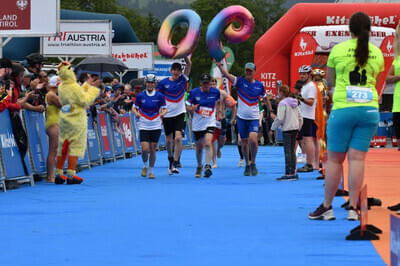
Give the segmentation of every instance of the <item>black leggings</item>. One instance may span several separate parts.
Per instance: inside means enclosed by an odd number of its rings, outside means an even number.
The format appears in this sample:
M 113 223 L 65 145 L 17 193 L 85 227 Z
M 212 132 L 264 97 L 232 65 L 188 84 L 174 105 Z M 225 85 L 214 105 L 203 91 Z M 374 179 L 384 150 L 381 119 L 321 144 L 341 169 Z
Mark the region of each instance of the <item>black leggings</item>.
M 395 136 L 399 141 L 400 139 L 400 112 L 394 112 L 393 115 L 393 120 L 392 118 L 393 124 L 393 130 L 394 128 L 393 136 Z
M 293 130 L 291 131 L 284 131 L 283 134 L 283 141 L 285 160 L 285 174 L 288 175 L 293 175 L 295 174 L 296 166 L 296 155 L 295 151 L 296 139 L 298 132 L 297 130 Z

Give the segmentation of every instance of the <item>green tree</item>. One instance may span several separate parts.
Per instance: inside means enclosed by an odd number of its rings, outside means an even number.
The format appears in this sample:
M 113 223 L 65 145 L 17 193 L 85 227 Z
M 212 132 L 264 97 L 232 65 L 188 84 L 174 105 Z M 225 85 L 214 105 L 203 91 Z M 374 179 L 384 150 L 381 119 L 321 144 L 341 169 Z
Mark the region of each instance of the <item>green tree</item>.
M 241 5 L 247 8 L 252 14 L 255 20 L 255 26 L 252 36 L 245 42 L 238 44 L 231 44 L 222 35 L 221 38 L 224 44 L 232 48 L 236 58 L 236 62 L 232 65 L 231 73 L 238 76 L 243 75 L 243 67 L 246 62 L 252 62 L 254 59 L 254 46 L 256 42 L 265 32 L 270 27 L 287 11 L 282 6 L 285 0 L 221 0 L 217 1 L 211 0 L 196 0 L 191 4 L 191 8 L 199 14 L 202 20 L 202 26 L 201 33 L 197 47 L 193 54 L 192 63 L 193 61 L 192 76 L 195 84 L 198 84 L 198 78 L 202 72 L 209 72 L 212 60 L 208 52 L 206 45 L 205 37 L 208 25 L 211 21 L 222 9 L 232 5 Z

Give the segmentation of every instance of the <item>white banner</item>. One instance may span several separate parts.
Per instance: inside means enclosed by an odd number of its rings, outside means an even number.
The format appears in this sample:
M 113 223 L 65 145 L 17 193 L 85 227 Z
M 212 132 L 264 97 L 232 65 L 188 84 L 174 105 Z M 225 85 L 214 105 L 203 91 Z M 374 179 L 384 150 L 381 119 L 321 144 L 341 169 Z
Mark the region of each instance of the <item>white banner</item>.
M 48 36 L 55 36 L 59 30 L 60 12 L 60 4 L 59 0 L 2 0 L 0 4 L 0 36 L 5 37 L 9 36 L 9 37 Z
M 129 70 L 149 70 L 153 69 L 153 43 L 113 43 L 112 46 L 112 56 L 120 60 L 127 66 Z
M 107 20 L 62 20 L 60 24 L 60 31 L 58 36 L 54 37 L 45 37 L 41 38 L 41 52 L 44 56 L 49 57 L 69 56 L 82 57 L 97 55 L 111 55 L 112 43 L 112 25 L 111 21 Z
M 351 39 L 351 35 L 349 29 L 347 25 L 337 25 L 333 26 L 317 26 L 305 27 L 300 31 L 303 32 L 310 33 L 317 42 L 318 46 L 316 52 L 330 52 L 334 45 L 341 42 Z M 371 27 L 370 41 L 379 48 L 383 40 L 386 36 L 390 36 L 394 35 L 395 30 L 391 28 L 383 27 Z

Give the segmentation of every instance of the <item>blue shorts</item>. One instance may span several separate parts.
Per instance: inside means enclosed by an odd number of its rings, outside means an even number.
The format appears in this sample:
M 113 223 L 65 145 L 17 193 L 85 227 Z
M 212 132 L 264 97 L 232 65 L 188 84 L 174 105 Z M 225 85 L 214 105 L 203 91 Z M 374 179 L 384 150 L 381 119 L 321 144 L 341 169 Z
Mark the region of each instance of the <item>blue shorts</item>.
M 259 129 L 259 120 L 247 120 L 237 117 L 237 125 L 240 137 L 243 139 L 247 139 L 250 133 L 250 132 L 254 132 L 258 133 Z
M 352 148 L 363 152 L 367 152 L 369 148 L 371 140 L 375 133 L 378 127 L 380 116 L 378 110 L 373 107 L 351 107 L 341 109 L 333 110 L 330 115 L 327 125 L 327 140 L 328 142 L 327 147 L 329 151 L 338 152 L 347 152 L 349 148 Z

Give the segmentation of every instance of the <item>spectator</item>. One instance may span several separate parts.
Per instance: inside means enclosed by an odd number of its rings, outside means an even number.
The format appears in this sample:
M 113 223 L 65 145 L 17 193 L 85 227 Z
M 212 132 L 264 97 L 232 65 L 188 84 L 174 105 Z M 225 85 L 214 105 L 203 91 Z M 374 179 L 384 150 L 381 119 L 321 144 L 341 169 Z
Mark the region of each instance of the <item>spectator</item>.
M 26 70 L 32 74 L 32 80 L 34 80 L 38 78 L 43 66 L 44 58 L 43 56 L 37 53 L 32 53 L 26 57 L 27 63 L 28 65 Z
M 2 112 L 6 109 L 8 109 L 12 112 L 15 111 L 19 111 L 21 108 L 21 104 L 27 100 L 27 96 L 21 99 L 16 103 L 12 103 L 12 99 L 11 101 L 13 91 L 15 87 L 14 81 L 10 80 L 3 81 L 5 80 L 1 81 L 0 82 L 0 112 Z
M 111 87 L 115 88 L 114 87 L 114 86 L 120 83 L 119 80 L 119 78 L 115 77 L 113 77 L 111 83 L 110 82 Z
M 375 87 L 378 76 L 384 69 L 384 58 L 381 50 L 369 41 L 371 26 L 371 19 L 366 13 L 356 12 L 350 19 L 349 26 L 352 38 L 334 46 L 327 61 L 327 76 L 328 84 L 335 86 L 332 111 L 328 121 L 327 134 L 328 161 L 326 170 L 324 202 L 313 212 L 309 214 L 309 219 L 331 220 L 335 219 L 332 207 L 332 202 L 340 183 L 343 164 L 346 157 L 348 161 L 349 195 L 348 220 L 358 220 L 357 205 L 360 191 L 364 181 L 364 175 L 365 159 L 369 148 L 370 142 L 378 127 L 379 121 L 378 103 L 379 97 Z
M 81 84 L 81 85 L 85 83 L 86 82 L 88 78 L 88 73 L 86 72 L 84 72 L 80 74 L 78 80 L 79 84 Z
M 307 161 L 305 165 L 297 170 L 300 172 L 311 172 L 315 169 L 319 169 L 319 165 L 315 165 L 314 155 L 315 157 L 315 146 L 313 137 L 317 136 L 316 135 L 317 127 L 315 123 L 315 114 L 317 99 L 317 88 L 311 80 L 311 67 L 307 65 L 304 65 L 299 68 L 300 77 L 305 83 L 301 91 L 300 105 L 300 109 L 303 117 L 303 125 L 300 131 L 299 138 L 302 143 L 302 147 L 306 153 L 307 157 Z
M 7 80 L 9 77 L 12 71 L 12 64 L 10 60 L 6 58 L 1 58 L 0 61 L 0 80 Z
M 272 130 L 276 130 L 282 125 L 283 136 L 283 140 L 285 159 L 285 175 L 276 179 L 279 181 L 288 181 L 297 180 L 298 176 L 296 173 L 296 139 L 298 132 L 302 126 L 303 120 L 299 107 L 299 103 L 297 99 L 293 98 L 289 86 L 284 85 L 279 88 L 279 97 L 281 100 L 278 107 L 278 112 L 276 118 L 271 126 Z
M 49 90 L 46 95 L 45 100 L 47 105 L 46 112 L 46 132 L 49 138 L 49 150 L 47 160 L 47 177 L 46 181 L 49 183 L 54 183 L 55 175 L 54 171 L 55 167 L 57 153 L 59 132 L 59 123 L 58 125 L 59 117 L 59 112 L 62 105 L 57 95 L 58 87 L 60 80 L 58 76 L 53 76 L 49 82 Z
M 102 111 L 109 113 L 111 117 L 114 127 L 120 134 L 123 134 L 122 124 L 120 118 L 119 114 L 113 107 L 115 103 L 113 98 L 111 97 L 111 93 L 112 89 L 109 85 L 105 87 L 105 92 L 103 98 L 104 102 L 105 103 L 100 106 L 99 110 Z

